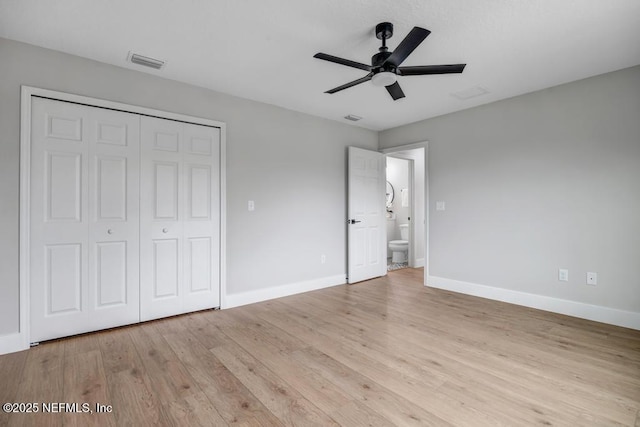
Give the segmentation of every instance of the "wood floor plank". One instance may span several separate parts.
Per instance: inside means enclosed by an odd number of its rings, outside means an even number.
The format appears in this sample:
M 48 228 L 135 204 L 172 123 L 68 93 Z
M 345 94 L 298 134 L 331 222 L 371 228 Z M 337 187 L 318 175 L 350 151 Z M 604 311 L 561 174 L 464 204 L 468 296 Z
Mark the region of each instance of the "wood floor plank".
M 128 332 L 131 327 L 125 327 L 106 332 L 99 333 L 98 337 L 103 357 L 103 364 L 107 374 L 113 374 L 125 371 L 129 371 L 139 366 L 139 356 Z
M 339 426 L 334 420 L 320 410 L 285 381 L 280 378 L 234 342 L 223 346 L 216 347 L 211 350 L 222 363 L 284 424 L 288 426 Z
M 530 396 L 528 389 L 542 389 L 547 396 L 552 395 L 555 400 L 566 404 L 575 419 L 582 411 L 597 407 L 604 413 L 619 414 L 610 421 L 628 423 L 629 415 L 633 412 L 637 398 L 625 396 L 625 392 L 630 393 L 637 392 L 640 388 L 627 385 L 627 378 L 611 379 L 612 372 L 598 372 L 592 378 L 604 378 L 610 389 L 619 389 L 617 394 L 609 394 L 599 386 L 592 386 L 588 389 L 583 388 L 579 375 L 575 374 L 572 365 L 567 368 L 556 366 L 563 362 L 557 358 L 550 358 L 548 352 L 539 350 L 529 344 L 522 354 L 518 354 L 518 346 L 513 337 L 509 338 L 506 353 L 515 353 L 515 357 L 501 359 L 505 354 L 483 351 L 481 347 L 487 347 L 473 340 L 461 344 L 459 338 L 455 340 L 440 339 L 439 349 L 446 348 L 446 355 L 454 355 L 465 353 L 461 360 L 468 364 L 471 360 L 476 362 L 472 365 L 479 372 L 476 376 L 481 375 L 480 370 L 495 372 L 507 381 L 524 382 L 529 385 L 523 392 L 522 396 Z M 413 342 L 425 352 L 433 349 L 428 346 L 421 347 L 426 340 L 421 339 L 420 332 L 406 327 L 406 333 L 398 343 Z M 522 364 L 522 359 L 528 357 L 527 353 L 537 354 L 534 363 Z M 487 369 L 493 365 L 492 361 L 500 365 L 511 365 L 505 370 L 501 368 L 494 371 Z M 467 325 L 476 334 L 484 334 L 483 330 L 474 331 L 471 325 Z M 368 314 L 358 312 L 357 317 L 367 318 Z M 530 373 L 530 369 L 535 369 L 537 373 L 534 377 Z M 388 316 L 386 321 L 394 321 L 393 316 Z M 493 345 L 499 344 L 494 335 Z M 442 333 L 447 334 L 446 330 L 442 328 Z M 305 310 L 312 309 L 306 305 Z M 358 310 L 351 307 L 352 312 Z M 546 359 L 550 361 L 540 363 Z M 545 401 L 541 399 L 543 406 Z M 563 378 L 562 382 L 557 380 Z
M 0 382 L 2 385 L 0 388 L 0 404 L 17 402 L 17 394 L 21 381 L 23 377 L 23 373 L 27 359 L 28 350 L 0 356 Z M 0 411 L 0 425 L 8 425 L 10 419 L 15 414 L 7 413 L 4 411 Z
M 151 390 L 149 380 L 140 365 L 127 370 L 118 371 L 109 375 L 109 393 L 113 408 L 113 412 L 118 425 L 136 425 L 141 422 L 146 425 L 169 425 L 170 419 L 167 415 L 164 407 Z
M 91 413 L 63 413 L 63 422 L 65 426 L 116 426 L 115 414 L 108 412 L 96 413 L 97 404 L 105 405 L 110 404 L 111 400 L 108 393 L 106 377 L 102 361 L 102 354 L 98 349 L 84 352 L 70 353 L 66 347 L 67 356 L 64 361 L 64 401 L 77 403 L 81 405 L 89 404 Z M 68 344 L 74 340 L 69 340 Z M 87 342 L 83 339 L 83 343 Z
M 197 392 L 197 387 L 195 382 L 184 366 L 164 339 L 155 329 L 152 324 L 145 324 L 138 328 L 134 328 L 129 331 L 132 341 L 138 351 L 144 369 L 149 377 L 151 388 L 162 402 L 171 402 L 183 399 Z
M 461 399 L 454 400 L 443 397 L 440 388 L 444 380 L 434 382 L 432 377 L 438 377 L 435 370 L 429 371 L 420 371 L 416 369 L 408 370 L 401 364 L 393 362 L 389 363 L 390 355 L 381 356 L 385 351 L 394 352 L 388 348 L 384 348 L 380 351 L 376 351 L 376 345 L 366 341 L 361 341 L 357 335 L 350 335 L 337 327 L 323 329 L 323 334 L 327 334 L 324 342 L 334 344 L 320 346 L 326 354 L 413 403 L 426 409 L 434 415 L 451 418 L 451 414 L 455 414 L 453 421 L 458 425 L 464 425 L 470 423 L 489 425 L 495 425 L 501 420 L 505 422 L 509 420 L 508 408 L 498 408 L 492 411 L 487 410 L 486 404 L 482 410 L 473 407 L 474 402 Z M 416 363 L 414 359 L 411 364 L 418 366 L 433 366 L 433 361 Z M 515 411 L 515 418 L 519 420 L 521 411 Z M 334 342 L 341 342 L 343 348 L 336 346 Z M 426 395 L 433 396 L 426 400 L 422 397 Z M 402 358 L 409 358 L 407 354 L 402 354 Z M 490 381 L 494 378 L 486 378 Z
M 294 363 L 288 355 L 284 353 L 276 346 L 264 341 L 252 339 L 251 335 L 243 334 L 241 328 L 226 328 L 229 338 L 239 345 L 268 368 L 293 387 L 307 399 L 327 413 L 334 411 L 352 400 L 350 396 L 346 394 L 338 387 L 307 367 L 303 364 Z
M 32 348 L 27 353 L 27 358 L 15 401 L 21 403 L 36 403 L 40 405 L 39 413 L 12 413 L 9 417 L 9 426 L 62 426 L 62 417 L 60 413 L 45 413 L 41 405 L 56 402 L 64 402 L 63 398 L 64 348 L 63 340 L 54 342 Z
M 351 401 L 346 405 L 340 406 L 330 412 L 329 413 L 334 420 L 343 426 L 351 426 L 358 427 L 362 426 L 373 427 L 396 427 L 396 425 L 379 414 L 370 410 L 371 409 L 357 401 Z
M 185 398 L 166 403 L 167 407 L 166 410 L 168 418 L 171 420 L 171 425 L 180 426 L 203 426 L 222 427 L 228 425 L 222 418 L 203 392 L 187 396 Z
M 375 383 L 371 379 L 340 363 L 319 350 L 309 348 L 292 353 L 291 358 L 307 365 L 343 389 L 357 400 L 397 425 L 410 425 L 423 426 L 427 425 L 440 426 L 453 425 L 418 406 L 411 403 L 385 388 Z
M 361 284 L 343 285 L 222 311 L 209 310 L 40 344 L 31 350 L 0 356 L 0 399 L 24 403 L 99 403 L 113 405 L 112 413 L 90 415 L 66 413 L 0 414 L 0 425 L 52 426 L 69 425 L 168 425 L 239 426 L 322 425 L 362 426 L 419 425 L 494 426 L 544 425 L 567 426 L 640 426 L 640 331 L 628 329 L 427 287 L 422 284 L 423 269 L 403 269 Z
M 458 354 L 463 351 L 471 350 L 478 367 L 487 364 L 487 360 L 493 360 L 502 365 L 506 363 L 512 365 L 508 371 L 517 373 L 516 380 L 520 379 L 518 372 L 522 370 L 522 375 L 529 375 L 529 370 L 533 368 L 543 373 L 542 378 L 530 377 L 532 382 L 539 383 L 550 382 L 540 387 L 548 393 L 554 393 L 550 390 L 558 390 L 555 397 L 569 406 L 577 417 L 581 411 L 597 405 L 607 412 L 618 413 L 620 417 L 614 417 L 612 421 L 627 423 L 630 415 L 635 409 L 640 385 L 632 376 L 615 376 L 615 371 L 598 369 L 594 364 L 581 364 L 569 358 L 563 358 L 549 348 L 531 348 L 530 341 L 520 341 L 511 334 L 508 340 L 491 340 L 492 348 L 487 348 L 483 339 L 478 340 L 477 335 L 487 334 L 485 330 L 467 325 L 471 332 L 470 338 L 460 343 L 462 335 L 457 335 L 456 340 L 438 339 L 444 345 L 448 354 Z M 397 344 L 424 342 L 420 331 L 405 327 L 406 334 Z M 355 312 L 357 318 L 368 319 L 369 313 L 358 313 L 359 307 L 350 307 L 347 312 L 351 313 Z M 304 306 L 304 311 L 321 310 L 322 301 L 315 304 Z M 592 385 L 593 378 L 605 378 L 605 385 Z M 515 357 L 499 360 L 505 353 L 512 353 Z M 395 317 L 387 315 L 386 321 L 391 323 Z M 364 320 L 355 320 L 357 325 L 365 325 Z M 355 322 L 351 317 L 345 316 L 346 322 Z M 505 348 L 500 348 L 501 341 L 505 343 Z M 443 328 L 440 333 L 447 334 L 447 330 Z M 574 358 L 580 359 L 582 355 L 578 354 Z M 454 327 L 450 334 L 456 334 Z M 472 358 L 465 356 L 467 362 Z M 374 317 L 368 321 L 377 321 Z M 558 377 L 563 380 L 558 383 Z M 395 337 L 387 338 L 392 341 Z M 425 352 L 430 348 L 425 347 Z M 522 352 L 517 351 L 522 347 Z
M 225 423 L 236 425 L 263 425 L 276 426 L 283 425 L 242 383 L 239 379 L 232 374 L 223 364 L 190 333 L 184 332 L 180 334 L 166 335 L 165 338 L 209 400 L 213 404 Z

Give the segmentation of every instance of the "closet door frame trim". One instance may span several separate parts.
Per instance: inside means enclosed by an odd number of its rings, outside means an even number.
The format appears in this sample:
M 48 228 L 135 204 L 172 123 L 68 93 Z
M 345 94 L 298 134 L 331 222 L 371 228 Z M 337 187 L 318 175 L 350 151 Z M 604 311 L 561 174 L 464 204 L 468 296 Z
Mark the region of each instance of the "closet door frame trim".
M 21 90 L 20 158 L 20 211 L 19 220 L 20 224 L 19 235 L 19 331 L 11 339 L 9 351 L 21 351 L 30 347 L 30 263 L 30 211 L 31 141 L 32 97 L 39 97 L 136 114 L 143 115 L 219 128 L 220 132 L 220 258 L 220 308 L 226 308 L 226 123 L 218 121 L 111 101 L 56 91 L 22 85 Z

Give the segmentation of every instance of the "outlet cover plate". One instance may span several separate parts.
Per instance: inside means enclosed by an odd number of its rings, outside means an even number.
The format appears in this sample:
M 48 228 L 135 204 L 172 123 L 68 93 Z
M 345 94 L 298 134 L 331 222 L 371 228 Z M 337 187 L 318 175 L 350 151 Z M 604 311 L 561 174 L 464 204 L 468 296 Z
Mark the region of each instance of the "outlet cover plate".
M 597 285 L 597 273 L 595 272 L 587 272 L 586 275 L 586 284 L 594 286 Z

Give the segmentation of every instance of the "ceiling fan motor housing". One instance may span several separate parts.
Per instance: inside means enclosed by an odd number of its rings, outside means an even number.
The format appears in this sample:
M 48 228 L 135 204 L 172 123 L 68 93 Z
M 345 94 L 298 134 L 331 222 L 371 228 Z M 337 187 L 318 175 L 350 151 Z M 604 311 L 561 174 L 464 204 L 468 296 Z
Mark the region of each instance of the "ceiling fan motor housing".
M 379 49 L 378 53 L 372 56 L 371 63 L 373 68 L 371 71 L 375 74 L 386 71 L 389 72 L 396 73 L 396 67 L 391 64 L 386 64 L 384 67 L 382 66 L 386 60 L 393 53 L 388 51 L 385 41 L 393 36 L 393 24 L 389 22 L 383 22 L 376 25 L 376 37 L 382 41 L 382 45 Z
M 381 66 L 385 61 L 392 53 L 385 50 L 378 53 L 372 56 L 371 61 L 372 66 L 375 67 Z

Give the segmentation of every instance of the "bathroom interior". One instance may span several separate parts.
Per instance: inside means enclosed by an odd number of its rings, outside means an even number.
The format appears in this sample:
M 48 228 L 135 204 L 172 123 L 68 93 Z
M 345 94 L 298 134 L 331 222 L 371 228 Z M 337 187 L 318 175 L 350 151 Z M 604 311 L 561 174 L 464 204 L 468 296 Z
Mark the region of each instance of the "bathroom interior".
M 386 156 L 386 176 L 387 182 L 386 187 L 387 263 L 387 270 L 391 271 L 409 267 L 410 225 L 412 195 L 410 194 L 411 160 Z

